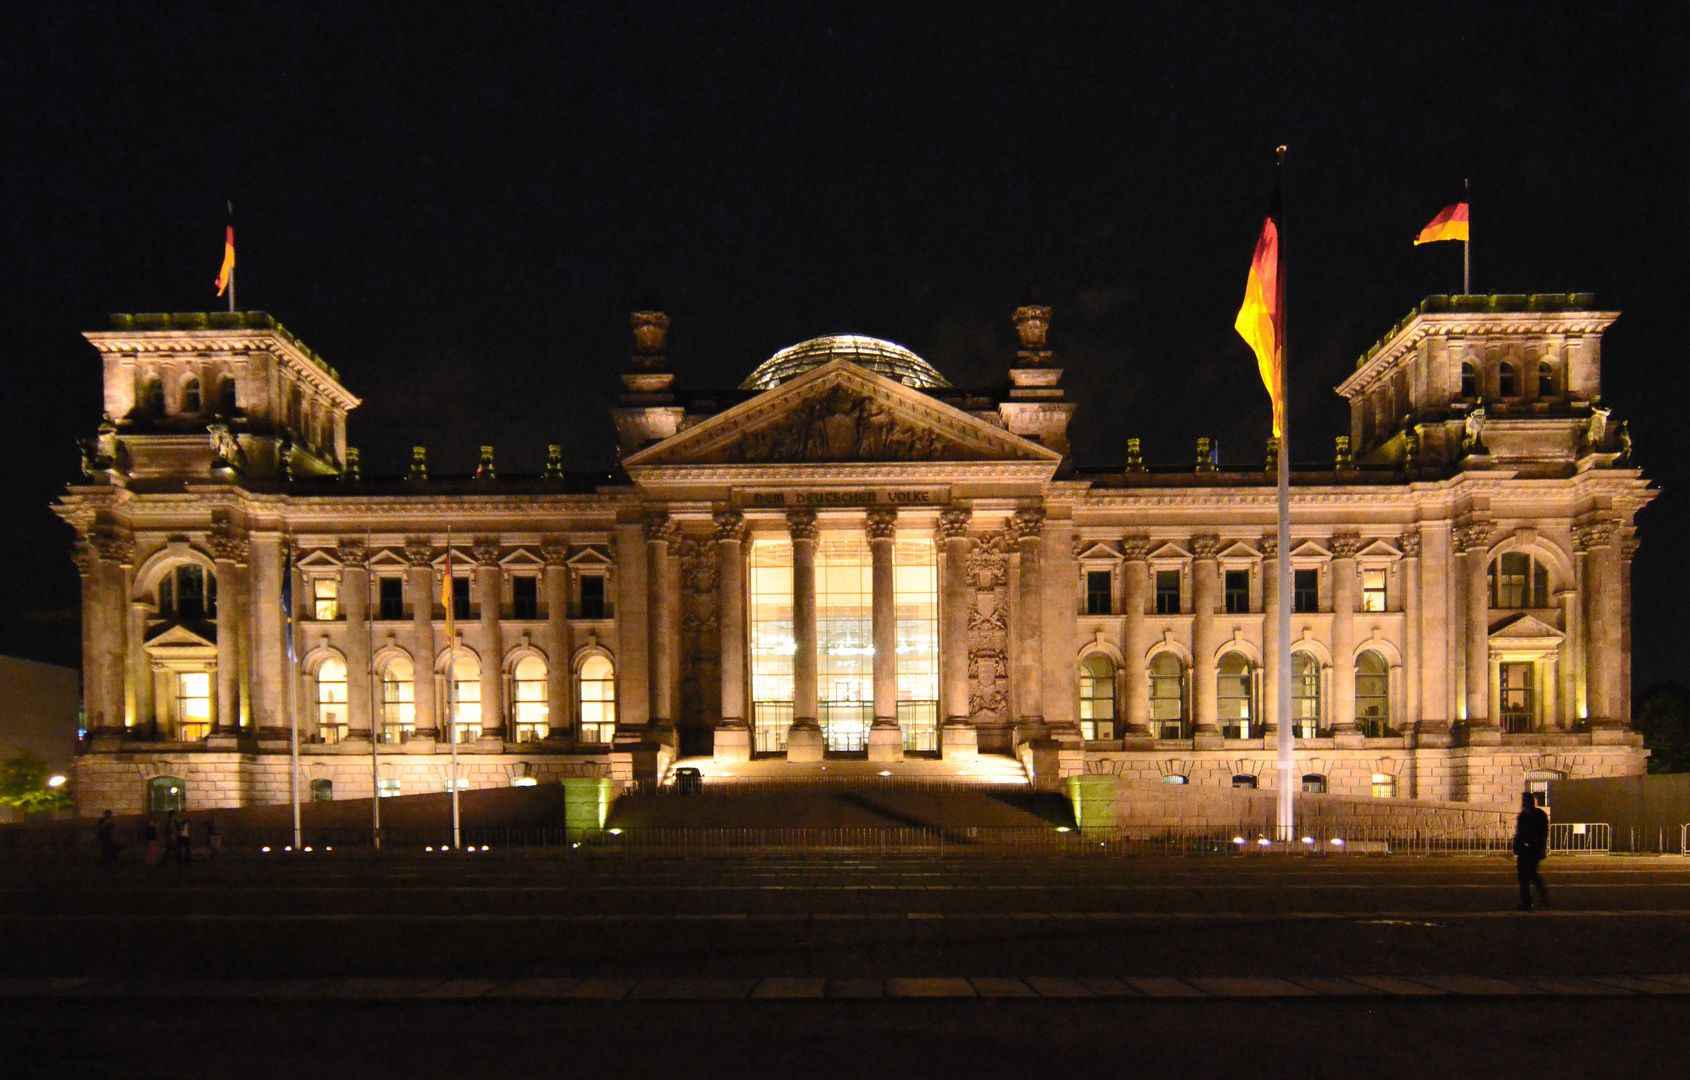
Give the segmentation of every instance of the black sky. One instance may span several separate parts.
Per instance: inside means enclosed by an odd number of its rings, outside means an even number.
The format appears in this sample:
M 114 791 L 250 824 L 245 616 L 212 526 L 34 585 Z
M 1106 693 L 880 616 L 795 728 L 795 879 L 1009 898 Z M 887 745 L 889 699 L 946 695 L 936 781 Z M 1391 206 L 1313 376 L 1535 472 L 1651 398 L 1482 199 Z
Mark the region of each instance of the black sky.
M 1009 313 L 1034 282 L 1055 308 L 1053 335 L 1080 410 L 1071 433 L 1082 464 L 1119 463 L 1133 434 L 1153 462 L 1187 462 L 1198 435 L 1218 438 L 1224 462 L 1258 463 L 1269 418 L 1250 354 L 1230 328 L 1281 142 L 1292 148 L 1286 250 L 1298 459 L 1324 459 L 1347 421 L 1334 387 L 1361 352 L 1426 294 L 1459 290 L 1459 245 L 1410 246 L 1410 237 L 1472 178 L 1475 292 L 1588 291 L 1625 314 L 1605 339 L 1605 402 L 1631 423 L 1641 463 L 1665 494 L 1644 516 L 1636 574 L 1636 685 L 1690 675 L 1682 373 L 1690 211 L 1688 20 L 1682 4 L 1032 5 L 994 15 L 978 5 L 471 5 L 441 14 L 436 5 L 59 4 L 0 10 L 0 179 L 4 213 L 1 357 L 11 384 L 0 403 L 0 527 L 10 569 L 0 580 L 0 651 L 74 664 L 77 654 L 69 532 L 45 508 L 77 470 L 73 437 L 91 432 L 100 412 L 97 356 L 78 336 L 113 312 L 210 310 L 226 199 L 236 200 L 241 307 L 270 311 L 329 360 L 364 402 L 350 424 L 368 474 L 398 473 L 412 443 L 427 443 L 435 469 L 468 471 L 486 441 L 506 468 L 539 468 L 547 442 L 563 442 L 570 468 L 607 468 L 614 458 L 608 409 L 629 349 L 626 313 L 654 296 L 674 320 L 671 356 L 684 385 L 730 387 L 778 347 L 829 332 L 858 331 L 907 344 L 959 384 L 1001 383 L 1014 349 Z

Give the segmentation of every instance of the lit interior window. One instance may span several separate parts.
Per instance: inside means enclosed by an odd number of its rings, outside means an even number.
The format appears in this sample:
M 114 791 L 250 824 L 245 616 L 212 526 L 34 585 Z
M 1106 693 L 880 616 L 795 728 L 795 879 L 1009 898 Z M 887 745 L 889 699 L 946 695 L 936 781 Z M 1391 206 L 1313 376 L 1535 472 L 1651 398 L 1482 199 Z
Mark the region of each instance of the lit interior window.
M 319 621 L 331 621 L 339 618 L 338 601 L 338 582 L 331 578 L 318 578 L 313 580 L 314 618 Z
M 468 656 L 457 656 L 451 666 L 453 705 L 457 742 L 471 742 L 482 735 L 482 711 L 480 677 L 480 666 L 475 658 Z
M 1382 569 L 1364 569 L 1361 574 L 1362 580 L 1362 610 L 1366 612 L 1384 612 L 1386 608 L 1386 570 Z
M 177 677 L 177 694 L 176 709 L 178 736 L 183 742 L 204 739 L 209 733 L 212 718 L 211 679 L 210 672 L 180 672 Z
M 517 742 L 544 740 L 549 732 L 547 692 L 547 668 L 545 662 L 538 657 L 530 655 L 519 660 L 513 671 L 512 700 Z
M 578 678 L 579 688 L 579 741 L 589 744 L 609 744 L 614 736 L 615 717 L 614 671 L 611 662 L 602 655 L 588 656 L 581 665 Z
M 382 673 L 382 740 L 394 743 L 406 741 L 415 731 L 413 669 L 409 660 L 400 657 L 389 661 Z
M 761 752 L 777 752 L 785 750 L 787 731 L 793 721 L 795 645 L 792 606 L 792 544 L 784 538 L 754 541 L 748 562 L 750 644 L 755 748 Z
M 331 658 L 322 662 L 317 672 L 318 735 L 322 742 L 337 743 L 345 736 L 348 719 L 348 689 L 346 668 L 340 660 Z

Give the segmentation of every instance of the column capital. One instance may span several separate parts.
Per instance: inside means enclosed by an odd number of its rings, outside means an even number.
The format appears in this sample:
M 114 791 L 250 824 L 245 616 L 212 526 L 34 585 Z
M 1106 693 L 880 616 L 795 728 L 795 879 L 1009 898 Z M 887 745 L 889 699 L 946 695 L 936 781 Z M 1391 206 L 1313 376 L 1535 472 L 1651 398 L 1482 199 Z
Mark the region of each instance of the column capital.
M 668 514 L 657 514 L 647 519 L 644 526 L 647 542 L 660 542 L 673 545 L 678 542 L 680 535 L 678 527 Z
M 1333 534 L 1329 540 L 1333 559 L 1353 559 L 1361 548 L 1362 544 L 1360 534 L 1353 532 Z
M 206 537 L 206 541 L 215 561 L 225 561 L 239 563 L 246 563 L 249 553 L 247 540 L 225 523 L 212 529 Z
M 1259 541 L 1261 556 L 1264 561 L 1276 560 L 1279 556 L 1279 545 L 1277 532 L 1263 534 Z
M 896 536 L 897 508 L 871 508 L 866 513 L 866 531 L 870 540 L 894 540 Z
M 1469 516 L 1457 520 L 1454 526 L 1453 534 L 1457 550 L 1462 553 L 1482 553 L 1489 549 L 1492 524 L 1489 520 Z
M 412 567 L 421 568 L 427 568 L 431 565 L 433 552 L 432 544 L 425 538 L 408 538 L 403 548 L 403 555 L 405 559 Z
M 1124 562 L 1147 562 L 1150 553 L 1153 549 L 1153 542 L 1148 535 L 1129 535 L 1123 537 L 1121 543 Z
M 1422 548 L 1422 536 L 1418 528 L 1403 532 L 1398 538 L 1398 544 L 1404 558 L 1420 558 Z
M 97 550 L 90 542 L 80 541 L 73 547 L 72 560 L 81 576 L 86 578 L 92 574 L 97 564 L 99 557 Z
M 364 541 L 356 538 L 343 538 L 337 544 L 337 556 L 345 568 L 363 569 L 368 557 L 368 550 Z
M 714 512 L 713 517 L 715 528 L 715 539 L 718 543 L 729 542 L 743 542 L 748 532 L 743 513 L 732 509 Z
M 562 537 L 548 537 L 541 542 L 540 549 L 540 556 L 545 565 L 549 567 L 562 567 L 567 566 L 569 554 L 569 543 Z
M 1006 529 L 1012 542 L 1019 542 L 1039 539 L 1046 515 L 1042 509 L 1026 508 L 1017 511 L 1006 523 Z
M 793 540 L 804 540 L 815 541 L 820 535 L 815 511 L 810 509 L 795 509 L 787 512 L 786 518 L 790 535 Z
M 950 508 L 941 512 L 938 529 L 938 535 L 941 540 L 966 539 L 968 535 L 972 517 L 972 510 L 962 508 Z
M 107 530 L 98 530 L 90 536 L 89 540 L 101 559 L 121 565 L 134 565 L 134 543 L 132 538 Z
M 472 550 L 476 565 L 483 567 L 497 567 L 499 562 L 499 544 L 495 538 L 482 537 L 475 540 Z
M 1212 560 L 1217 557 L 1221 546 L 1221 540 L 1219 536 L 1214 534 L 1202 534 L 1191 537 L 1191 549 L 1194 560 Z
M 1573 528 L 1573 536 L 1576 550 L 1587 552 L 1595 548 L 1607 546 L 1616 536 L 1617 530 L 1615 521 L 1591 517 L 1576 522 Z

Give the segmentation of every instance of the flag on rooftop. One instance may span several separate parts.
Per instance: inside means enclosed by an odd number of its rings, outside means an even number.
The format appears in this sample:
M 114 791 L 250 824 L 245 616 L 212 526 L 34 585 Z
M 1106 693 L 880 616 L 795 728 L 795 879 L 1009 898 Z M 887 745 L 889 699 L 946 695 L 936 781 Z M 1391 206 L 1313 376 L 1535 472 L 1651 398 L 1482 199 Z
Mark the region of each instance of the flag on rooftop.
M 1414 241 L 1414 245 L 1440 241 L 1469 241 L 1469 205 L 1465 200 L 1446 207 L 1419 233 Z
M 215 282 L 218 296 L 222 296 L 232 280 L 235 264 L 235 252 L 234 229 L 232 224 L 226 227 L 226 238 L 222 266 Z

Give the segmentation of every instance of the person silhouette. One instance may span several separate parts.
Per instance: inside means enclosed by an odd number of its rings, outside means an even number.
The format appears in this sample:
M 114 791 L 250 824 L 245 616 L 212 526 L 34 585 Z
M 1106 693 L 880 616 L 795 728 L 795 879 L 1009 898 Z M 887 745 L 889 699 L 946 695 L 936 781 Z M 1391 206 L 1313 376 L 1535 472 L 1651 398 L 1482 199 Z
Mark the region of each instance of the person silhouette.
M 1532 793 L 1528 791 L 1523 793 L 1512 844 L 1517 863 L 1517 874 L 1520 896 L 1519 909 L 1528 911 L 1533 909 L 1532 891 L 1534 886 L 1540 903 L 1548 905 L 1547 891 L 1538 869 L 1539 864 L 1546 855 L 1549 835 L 1549 820 L 1547 814 L 1538 806 Z

